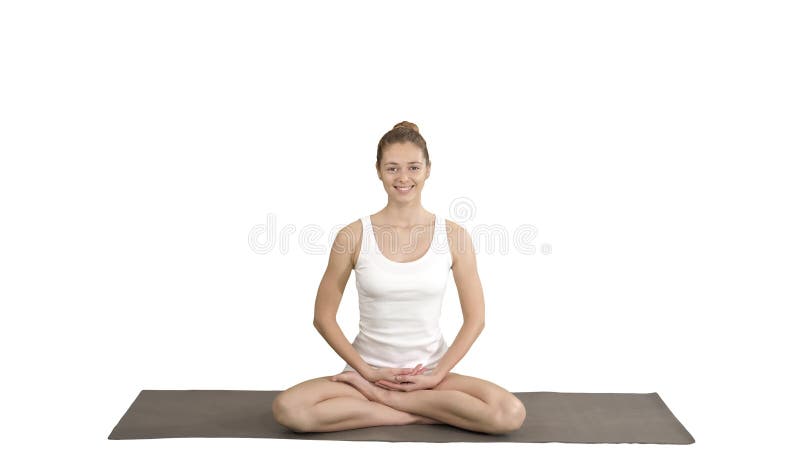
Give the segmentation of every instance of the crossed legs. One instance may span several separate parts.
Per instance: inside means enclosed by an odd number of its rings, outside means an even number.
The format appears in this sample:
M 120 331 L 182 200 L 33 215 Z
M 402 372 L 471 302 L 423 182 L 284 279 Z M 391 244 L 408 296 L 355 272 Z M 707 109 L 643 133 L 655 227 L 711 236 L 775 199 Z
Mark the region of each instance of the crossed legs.
M 370 401 L 354 387 L 346 383 L 330 381 L 330 375 L 304 381 L 280 393 L 274 400 L 272 406 L 273 415 L 278 423 L 296 432 L 324 432 L 345 430 L 384 425 L 404 425 L 418 423 L 437 423 L 430 419 L 410 413 L 396 410 L 384 404 Z
M 370 382 L 357 373 L 348 371 L 337 375 L 338 381 L 330 381 L 330 377 L 322 377 L 301 383 L 280 394 L 273 404 L 273 411 L 278 422 L 296 431 L 330 431 L 382 425 L 399 425 L 417 423 L 444 423 L 469 430 L 493 434 L 507 433 L 520 428 L 525 418 L 525 407 L 518 398 L 501 387 L 488 381 L 451 372 L 447 374 L 440 384 L 431 389 L 406 392 L 387 390 Z

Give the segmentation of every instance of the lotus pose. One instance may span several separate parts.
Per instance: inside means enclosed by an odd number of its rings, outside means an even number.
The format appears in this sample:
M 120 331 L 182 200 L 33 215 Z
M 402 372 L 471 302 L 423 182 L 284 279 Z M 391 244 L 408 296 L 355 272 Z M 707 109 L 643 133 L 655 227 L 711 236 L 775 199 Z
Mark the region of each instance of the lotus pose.
M 314 326 L 346 364 L 342 372 L 304 381 L 280 393 L 272 404 L 273 416 L 282 425 L 296 432 L 326 432 L 386 425 L 424 424 L 447 424 L 464 429 L 491 434 L 503 434 L 519 429 L 526 417 L 525 407 L 516 396 L 492 382 L 450 371 L 464 356 L 484 328 L 484 298 L 470 235 L 460 225 L 423 209 L 421 202 L 422 189 L 432 170 L 427 146 L 416 125 L 403 121 L 387 132 L 378 143 L 376 171 L 388 196 L 387 205 L 377 213 L 361 217 L 338 232 L 332 247 L 327 268 L 318 289 L 314 313 Z M 462 326 L 450 347 L 444 340 L 439 324 L 443 296 L 451 270 L 456 284 L 464 319 Z M 359 334 L 349 343 L 336 321 L 337 312 L 350 272 L 355 270 L 360 314 Z

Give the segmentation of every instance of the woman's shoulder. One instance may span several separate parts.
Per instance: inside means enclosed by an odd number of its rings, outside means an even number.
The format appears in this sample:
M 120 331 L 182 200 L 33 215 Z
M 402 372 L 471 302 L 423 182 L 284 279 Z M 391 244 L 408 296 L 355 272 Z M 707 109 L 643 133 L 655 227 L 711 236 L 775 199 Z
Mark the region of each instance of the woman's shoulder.
M 444 219 L 445 227 L 449 239 L 455 242 L 459 240 L 466 239 L 469 235 L 465 228 L 459 224 L 446 218 Z
M 445 218 L 444 220 L 447 237 L 453 262 L 455 264 L 459 256 L 473 248 L 470 235 L 468 231 L 464 227 L 457 223 Z
M 360 250 L 362 238 L 363 230 L 362 218 L 359 218 L 344 226 L 339 232 L 336 239 L 339 240 L 339 245 L 343 246 L 349 251 L 353 267 L 355 267 Z

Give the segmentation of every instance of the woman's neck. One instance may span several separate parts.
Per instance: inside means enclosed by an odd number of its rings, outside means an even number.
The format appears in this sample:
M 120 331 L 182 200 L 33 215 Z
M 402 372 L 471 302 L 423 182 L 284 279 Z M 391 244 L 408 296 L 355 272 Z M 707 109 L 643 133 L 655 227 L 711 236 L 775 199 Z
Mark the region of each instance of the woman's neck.
M 432 220 L 433 215 L 419 205 L 407 207 L 393 208 L 388 205 L 376 214 L 379 218 L 382 224 L 390 225 L 394 227 L 405 228 L 422 225 L 428 225 Z

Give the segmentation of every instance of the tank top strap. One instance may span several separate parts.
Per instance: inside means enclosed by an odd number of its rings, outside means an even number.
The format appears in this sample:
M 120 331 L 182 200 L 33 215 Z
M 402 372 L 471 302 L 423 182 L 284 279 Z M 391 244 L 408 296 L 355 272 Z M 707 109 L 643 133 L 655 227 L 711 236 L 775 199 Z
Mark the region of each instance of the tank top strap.
M 432 244 L 435 255 L 434 256 L 443 260 L 444 260 L 447 267 L 452 267 L 452 256 L 450 249 L 447 232 L 447 225 L 444 217 L 436 213 L 434 235 Z
M 374 236 L 371 227 L 371 223 L 368 215 L 366 215 L 361 217 L 362 228 L 362 232 L 360 250 L 359 254 L 362 256 L 366 253 L 372 248 Z M 363 258 L 359 257 L 359 261 Z

